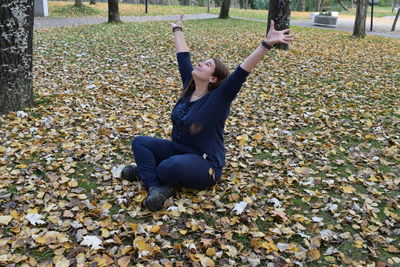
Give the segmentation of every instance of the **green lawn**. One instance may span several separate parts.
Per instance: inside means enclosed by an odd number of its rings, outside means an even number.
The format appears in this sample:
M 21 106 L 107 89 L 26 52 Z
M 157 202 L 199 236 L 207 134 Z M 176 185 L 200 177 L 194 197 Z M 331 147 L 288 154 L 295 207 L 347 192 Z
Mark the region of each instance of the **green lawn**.
M 396 14 L 397 13 L 392 13 L 392 7 L 390 7 L 374 6 L 374 14 L 373 12 L 374 17 L 378 17 L 395 16 Z M 347 11 L 341 11 L 340 14 L 347 15 L 351 15 L 355 16 L 356 14 L 356 8 L 352 8 L 354 9 L 350 9 Z M 371 6 L 368 6 L 368 16 L 372 15 L 371 14 Z
M 168 138 L 171 130 L 170 113 L 179 94 L 181 84 L 176 63 L 172 32 L 165 22 L 145 23 L 102 24 L 86 26 L 36 30 L 34 36 L 34 75 L 35 107 L 26 110 L 26 117 L 12 113 L 0 117 L 0 192 L 11 196 L 0 198 L 0 265 L 12 264 L 35 266 L 39 263 L 69 266 L 77 262 L 95 266 L 159 263 L 168 266 L 200 263 L 204 266 L 241 266 L 260 261 L 260 266 L 265 266 L 270 262 L 294 266 L 299 262 L 306 266 L 375 266 L 379 265 L 394 266 L 399 262 L 400 239 L 396 234 L 400 221 L 399 190 L 400 156 L 400 110 L 399 81 L 400 41 L 371 35 L 364 39 L 352 39 L 350 33 L 293 27 L 296 38 L 289 51 L 271 51 L 251 74 L 232 106 L 231 114 L 226 124 L 227 165 L 220 183 L 212 189 L 202 191 L 180 190 L 161 212 L 151 213 L 140 205 L 147 193 L 141 185 L 114 178 L 112 172 L 115 166 L 132 163 L 130 141 L 134 136 L 145 135 Z M 232 71 L 259 44 L 265 34 L 265 24 L 251 21 L 213 19 L 185 22 L 185 35 L 192 52 L 193 63 L 218 55 Z M 32 225 L 26 218 L 26 214 L 41 214 L 44 224 Z M 98 238 L 102 248 L 90 249 L 85 241 L 90 236 Z M 239 215 L 232 209 L 238 202 L 247 202 L 247 208 Z
M 148 13 L 146 14 L 144 5 L 130 4 L 120 3 L 119 6 L 121 16 L 134 16 L 157 15 L 167 15 L 190 14 L 194 14 L 207 13 L 207 7 L 189 6 L 148 5 Z M 84 3 L 84 7 L 80 8 L 74 7 L 72 2 L 53 1 L 49 3 L 49 17 L 69 17 L 92 16 L 107 16 L 108 8 L 108 4 L 99 2 L 95 5 L 89 5 L 88 3 Z M 268 10 L 247 10 L 234 8 L 230 8 L 230 16 L 236 16 L 267 20 L 268 15 Z M 309 12 L 292 12 L 292 19 L 300 19 L 307 18 Z M 215 14 L 219 14 L 220 8 L 210 7 L 210 13 Z

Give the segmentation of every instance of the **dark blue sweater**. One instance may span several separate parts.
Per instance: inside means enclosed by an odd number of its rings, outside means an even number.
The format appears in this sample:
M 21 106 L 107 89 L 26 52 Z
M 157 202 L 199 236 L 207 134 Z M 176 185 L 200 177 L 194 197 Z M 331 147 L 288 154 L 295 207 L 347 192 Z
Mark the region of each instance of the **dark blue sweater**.
M 206 157 L 211 163 L 215 167 L 219 168 L 225 166 L 225 152 L 223 135 L 225 122 L 230 112 L 230 107 L 232 102 L 236 96 L 249 73 L 238 66 L 234 72 L 218 87 L 205 95 L 196 101 L 190 102 L 191 93 L 177 102 L 172 112 L 171 117 L 173 123 L 172 140 L 176 149 L 185 153 L 194 153 Z M 186 87 L 192 78 L 192 74 L 193 69 L 189 52 L 181 52 L 177 54 L 178 65 L 184 88 Z

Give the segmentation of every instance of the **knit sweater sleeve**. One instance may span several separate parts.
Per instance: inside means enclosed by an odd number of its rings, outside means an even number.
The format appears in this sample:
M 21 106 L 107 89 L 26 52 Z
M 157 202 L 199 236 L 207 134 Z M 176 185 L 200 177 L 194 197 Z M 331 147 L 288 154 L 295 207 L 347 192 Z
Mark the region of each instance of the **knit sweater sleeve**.
M 230 103 L 234 100 L 243 84 L 246 80 L 249 73 L 239 66 L 236 69 L 219 87 L 215 89 L 216 91 L 215 93 L 225 102 Z
M 193 68 L 189 52 L 181 52 L 177 53 L 177 59 L 180 73 L 183 85 L 183 88 L 185 88 L 188 84 L 192 78 L 192 74 Z

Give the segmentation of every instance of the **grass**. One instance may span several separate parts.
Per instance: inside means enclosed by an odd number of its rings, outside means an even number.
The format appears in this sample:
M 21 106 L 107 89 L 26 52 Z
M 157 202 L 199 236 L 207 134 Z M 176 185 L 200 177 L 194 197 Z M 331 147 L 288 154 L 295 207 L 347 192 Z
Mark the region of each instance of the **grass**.
M 149 5 L 147 14 L 146 15 L 144 5 L 120 3 L 119 6 L 121 16 L 141 16 L 164 15 L 194 14 L 207 13 L 207 7 L 191 6 Z M 102 3 L 98 2 L 96 5 L 89 5 L 88 3 L 84 3 L 84 7 L 80 8 L 74 7 L 72 2 L 54 1 L 49 1 L 49 17 L 70 17 L 93 16 L 101 16 L 103 17 L 108 15 L 108 7 L 107 3 Z M 268 16 L 268 10 L 247 10 L 235 8 L 230 8 L 230 16 L 244 17 L 249 18 L 266 20 Z M 307 19 L 309 12 L 303 12 L 291 11 L 291 18 L 295 20 L 298 19 Z M 220 7 L 210 7 L 210 13 L 218 15 L 220 11 Z
M 381 7 L 383 6 L 374 6 L 374 11 L 373 15 L 374 17 L 378 17 L 395 16 L 395 13 L 392 13 L 392 7 L 387 6 Z M 341 10 L 340 15 L 348 15 L 355 16 L 356 14 L 356 8 L 352 8 L 347 11 L 342 11 Z M 371 6 L 368 6 L 368 10 L 367 17 L 370 17 L 371 13 Z
M 365 196 L 379 203 L 377 218 L 392 233 L 397 222 L 392 212 L 388 217 L 383 212 L 387 206 L 395 213 L 397 207 L 394 201 L 399 193 L 395 176 L 399 163 L 397 149 L 391 156 L 387 150 L 398 143 L 396 132 L 399 118 L 392 116 L 399 99 L 397 87 L 391 82 L 400 69 L 394 63 L 390 73 L 380 68 L 399 57 L 400 46 L 397 40 L 373 36 L 360 40 L 350 39 L 349 33 L 307 29 L 294 27 L 298 38 L 289 51 L 274 51 L 265 58 L 249 77 L 232 108 L 231 124 L 227 124 L 226 142 L 231 157 L 248 166 L 244 168 L 225 167 L 223 180 L 213 189 L 204 193 L 182 191 L 172 204 L 185 209 L 175 217 L 170 211 L 149 214 L 134 197 L 146 195 L 143 188 L 111 177 L 110 167 L 131 160 L 131 153 L 121 154 L 121 145 L 129 150 L 131 137 L 143 134 L 168 138 L 169 112 L 173 106 L 180 85 L 170 28 L 164 22 L 152 23 L 127 23 L 116 25 L 103 24 L 87 26 L 36 30 L 34 37 L 35 48 L 34 71 L 36 76 L 38 105 L 29 110 L 30 117 L 17 120 L 12 115 L 2 117 L 1 137 L 13 151 L 1 154 L 0 161 L 8 164 L 0 181 L 7 181 L 6 187 L 11 192 L 21 216 L 6 227 L 21 226 L 20 234 L 9 231 L 8 235 L 18 243 L 31 238 L 33 229 L 52 230 L 50 220 L 66 222 L 58 230 L 74 240 L 76 235 L 62 216 L 67 201 L 83 202 L 75 197 L 57 198 L 57 190 L 66 193 L 83 188 L 95 209 L 88 211 L 83 204 L 81 210 L 75 212 L 90 235 L 100 235 L 99 222 L 112 221 L 106 228 L 115 232 L 112 243 L 103 242 L 104 249 L 96 251 L 82 246 L 89 263 L 95 254 L 115 255 L 115 260 L 125 256 L 119 254 L 123 246 L 129 246 L 138 235 L 145 237 L 147 243 L 160 246 L 162 253 L 149 255 L 149 261 L 155 261 L 165 257 L 190 264 L 189 249 L 182 244 L 182 251 L 162 247 L 165 240 L 181 244 L 191 241 L 202 250 L 201 237 L 213 240 L 217 252 L 241 265 L 248 264 L 222 251 L 221 244 L 228 244 L 240 248 L 243 255 L 265 256 L 265 251 L 255 251 L 249 244 L 257 232 L 262 232 L 276 242 L 293 243 L 308 249 L 306 238 L 285 231 L 290 229 L 297 233 L 300 224 L 306 229 L 301 231 L 314 238 L 328 224 L 343 226 L 334 230 L 338 234 L 348 232 L 362 237 L 380 252 L 380 260 L 386 262 L 397 254 L 384 252 L 384 245 L 367 238 L 373 234 L 350 227 L 361 218 L 365 224 L 375 225 L 376 218 L 360 211 L 349 212 L 354 202 L 362 206 Z M 258 45 L 266 27 L 263 23 L 231 19 L 224 21 L 216 20 L 188 21 L 187 41 L 191 46 L 193 63 L 215 54 L 220 55 L 232 70 Z M 65 183 L 56 188 L 46 179 L 23 179 L 10 175 L 13 166 L 21 161 L 21 155 L 32 155 L 28 148 L 37 145 L 37 155 L 31 159 L 42 175 L 52 171 L 54 180 L 63 174 L 78 181 L 78 188 L 72 189 Z M 308 266 L 329 266 L 330 262 L 342 263 L 339 257 L 327 258 L 322 255 L 329 246 L 334 246 L 354 261 L 354 266 L 365 266 L 372 261 L 364 250 L 354 247 L 352 241 L 322 241 L 321 258 L 314 262 L 306 262 Z M 56 203 L 54 210 L 40 209 L 48 223 L 42 227 L 31 226 L 23 218 L 22 211 L 42 205 Z M 26 129 L 40 125 L 40 117 L 54 117 L 54 136 L 49 129 L 45 136 L 28 136 Z M 379 142 L 364 138 L 369 131 L 362 121 L 370 117 L 374 123 L 385 125 L 383 134 L 378 134 Z M 37 252 L 44 252 L 40 260 L 51 259 L 54 255 L 50 246 L 40 245 L 33 251 L 26 249 L 19 251 L 36 259 Z M 231 212 L 232 205 L 251 196 L 253 201 L 240 217 Z M 363 183 L 360 172 L 367 169 L 374 171 L 377 177 L 387 176 L 375 184 Z M 267 201 L 274 197 L 279 199 L 288 220 L 272 215 L 273 205 Z M 312 168 L 317 173 L 303 176 L 294 174 L 292 160 L 300 167 Z M 57 153 L 58 166 L 51 168 L 41 159 L 50 153 Z M 243 148 L 234 137 L 247 133 L 252 151 Z M 222 210 L 204 209 L 202 214 L 196 208 L 206 203 L 222 205 Z M 378 161 L 370 163 L 374 153 L 396 164 L 385 166 Z M 64 160 L 74 167 L 75 174 L 66 174 L 61 170 Z M 100 204 L 104 200 L 113 205 L 108 215 L 102 214 Z M 334 198 L 339 207 L 335 214 L 324 209 Z M 161 222 L 164 233 L 151 233 L 146 229 Z M 189 231 L 175 240 L 169 235 L 178 229 Z M 71 148 L 48 151 L 49 147 L 60 148 L 64 142 L 74 142 Z M 289 261 L 298 260 L 293 253 L 276 253 Z M 263 179 L 255 179 L 262 172 L 273 184 L 265 188 Z M 325 226 L 320 226 L 311 220 L 313 216 L 324 217 Z M 269 159 L 273 165 L 260 167 L 253 162 Z M 353 186 L 356 192 L 344 194 L 340 186 Z M 193 222 L 206 226 L 207 232 L 189 226 Z M 250 138 L 257 132 L 263 135 L 263 140 L 255 141 Z M 294 221 L 293 214 L 302 214 L 305 222 Z M 123 204 L 116 205 L 116 195 L 129 201 Z M 393 236 L 380 230 L 376 233 L 386 239 Z M 316 184 L 298 185 L 312 177 Z M 12 252 L 12 245 L 8 242 L 2 250 Z M 47 191 L 43 199 L 34 198 L 41 191 Z M 370 192 L 375 188 L 383 192 L 379 197 Z M 138 230 L 130 230 L 129 222 L 137 224 Z M 137 265 L 141 259 L 132 257 L 132 265 Z M 222 235 L 232 231 L 232 241 Z M 268 95 L 268 99 L 258 100 L 260 94 Z M 28 176 L 35 176 L 34 170 L 28 169 Z M 331 186 L 325 183 L 327 179 L 335 181 Z M 379 96 L 372 103 L 369 95 Z M 350 174 L 354 175 L 354 183 L 348 180 Z M 281 229 L 283 233 L 271 232 L 275 228 Z M 19 187 L 27 191 L 16 194 Z M 81 245 L 72 241 L 73 247 Z M 352 82 L 355 86 L 343 86 Z M 88 90 L 88 84 L 96 87 Z M 234 173 L 237 179 L 229 179 Z M 387 111 L 383 117 L 381 111 Z

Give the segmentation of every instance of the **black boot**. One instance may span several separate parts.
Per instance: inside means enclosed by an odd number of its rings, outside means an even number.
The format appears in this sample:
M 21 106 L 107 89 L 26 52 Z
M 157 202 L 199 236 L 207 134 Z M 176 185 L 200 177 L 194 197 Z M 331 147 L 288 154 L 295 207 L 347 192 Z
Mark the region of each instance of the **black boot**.
M 138 181 L 139 179 L 138 171 L 136 166 L 134 165 L 127 165 L 129 166 L 125 166 L 121 172 L 121 178 L 124 179 L 131 181 L 131 182 Z
M 154 186 L 149 189 L 148 195 L 145 201 L 144 200 L 144 204 L 149 210 L 153 211 L 157 211 L 161 209 L 163 205 L 165 200 L 172 196 L 174 192 L 173 188 L 169 186 Z

